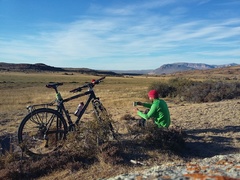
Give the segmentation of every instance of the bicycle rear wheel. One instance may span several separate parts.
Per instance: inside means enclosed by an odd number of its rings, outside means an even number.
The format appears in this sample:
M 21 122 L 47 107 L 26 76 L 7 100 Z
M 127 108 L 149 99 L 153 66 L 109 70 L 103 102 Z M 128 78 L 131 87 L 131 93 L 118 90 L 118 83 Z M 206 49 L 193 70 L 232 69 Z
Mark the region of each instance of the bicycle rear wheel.
M 27 154 L 32 155 L 45 155 L 50 153 L 61 147 L 62 142 L 66 139 L 66 135 L 68 131 L 67 129 L 67 125 L 64 119 L 60 113 L 53 109 L 45 108 L 41 108 L 33 111 L 28 114 L 22 121 L 18 129 L 18 140 L 21 147 Z

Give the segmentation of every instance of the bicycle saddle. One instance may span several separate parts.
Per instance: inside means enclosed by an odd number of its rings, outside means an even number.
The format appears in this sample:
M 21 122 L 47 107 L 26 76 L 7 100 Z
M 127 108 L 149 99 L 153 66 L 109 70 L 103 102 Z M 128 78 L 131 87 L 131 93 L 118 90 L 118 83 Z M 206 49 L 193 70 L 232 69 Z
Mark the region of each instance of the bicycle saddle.
M 60 83 L 56 82 L 58 83 L 52 82 L 49 83 L 45 86 L 48 88 L 54 88 L 55 89 L 59 86 L 63 85 L 63 83 Z

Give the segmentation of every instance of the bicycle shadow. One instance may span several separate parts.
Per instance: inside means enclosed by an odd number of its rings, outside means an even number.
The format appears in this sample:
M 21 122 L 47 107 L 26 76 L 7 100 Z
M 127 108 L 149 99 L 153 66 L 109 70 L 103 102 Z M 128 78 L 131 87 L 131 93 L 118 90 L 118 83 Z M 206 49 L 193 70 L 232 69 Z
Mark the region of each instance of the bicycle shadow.
M 222 129 L 215 128 L 203 129 L 195 129 L 187 130 L 185 131 L 187 135 L 186 140 L 186 152 L 183 153 L 183 156 L 188 157 L 195 157 L 204 158 L 211 157 L 217 155 L 231 154 L 232 153 L 240 152 L 240 149 L 233 145 L 235 143 L 236 145 L 236 143 L 240 144 L 240 136 L 233 136 L 234 133 L 236 133 L 240 132 L 240 126 L 226 126 Z

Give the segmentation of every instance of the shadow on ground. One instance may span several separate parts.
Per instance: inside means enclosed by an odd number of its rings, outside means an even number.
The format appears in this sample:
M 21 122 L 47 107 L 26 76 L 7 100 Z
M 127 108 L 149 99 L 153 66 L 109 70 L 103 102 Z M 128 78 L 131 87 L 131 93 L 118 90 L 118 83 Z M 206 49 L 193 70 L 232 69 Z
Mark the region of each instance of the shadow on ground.
M 222 129 L 217 128 L 201 129 L 197 129 L 187 130 L 186 133 L 187 134 L 186 141 L 186 153 L 184 153 L 184 156 L 195 157 L 203 158 L 210 157 L 217 155 L 222 155 L 240 152 L 239 148 L 233 146 L 233 142 L 238 142 L 240 145 L 240 136 L 237 137 L 232 134 L 240 132 L 240 126 L 226 126 Z

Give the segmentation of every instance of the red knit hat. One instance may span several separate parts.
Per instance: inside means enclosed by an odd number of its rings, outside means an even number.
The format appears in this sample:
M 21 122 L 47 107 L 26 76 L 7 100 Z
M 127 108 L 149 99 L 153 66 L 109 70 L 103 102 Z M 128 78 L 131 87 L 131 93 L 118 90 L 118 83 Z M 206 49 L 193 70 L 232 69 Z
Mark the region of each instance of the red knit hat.
M 150 90 L 148 94 L 148 97 L 153 98 L 158 98 L 158 92 L 155 90 Z

